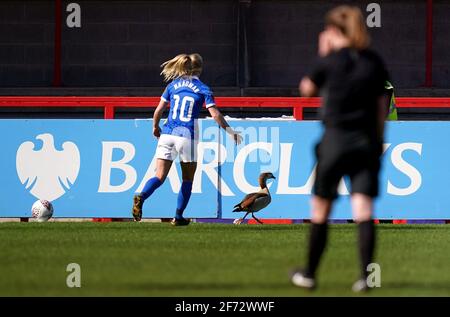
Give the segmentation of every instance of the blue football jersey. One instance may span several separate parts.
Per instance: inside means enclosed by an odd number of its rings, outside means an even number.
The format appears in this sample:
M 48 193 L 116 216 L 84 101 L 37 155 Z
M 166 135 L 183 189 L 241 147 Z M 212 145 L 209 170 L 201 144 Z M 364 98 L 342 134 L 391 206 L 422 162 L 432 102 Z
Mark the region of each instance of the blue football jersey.
M 190 77 L 183 77 L 175 79 L 167 86 L 160 99 L 170 103 L 170 111 L 167 119 L 162 129 L 162 134 L 169 134 L 193 139 L 198 138 L 197 121 L 201 109 L 204 103 L 206 104 L 206 108 L 208 108 L 215 105 L 213 94 L 209 87 L 200 81 L 198 77 L 194 76 Z

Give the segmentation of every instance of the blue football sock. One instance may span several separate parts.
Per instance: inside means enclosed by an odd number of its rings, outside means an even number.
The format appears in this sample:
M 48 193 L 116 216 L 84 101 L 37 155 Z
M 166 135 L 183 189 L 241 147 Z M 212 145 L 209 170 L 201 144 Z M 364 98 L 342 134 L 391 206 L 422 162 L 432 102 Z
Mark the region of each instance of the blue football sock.
M 190 181 L 183 181 L 180 191 L 178 195 L 177 206 L 176 214 L 175 218 L 177 219 L 181 219 L 183 217 L 183 213 L 189 201 L 191 195 L 192 189 L 192 182 Z
M 151 196 L 156 189 L 161 186 L 162 183 L 159 178 L 155 177 L 153 177 L 147 181 L 142 192 L 141 193 L 141 197 L 145 200 L 150 196 Z

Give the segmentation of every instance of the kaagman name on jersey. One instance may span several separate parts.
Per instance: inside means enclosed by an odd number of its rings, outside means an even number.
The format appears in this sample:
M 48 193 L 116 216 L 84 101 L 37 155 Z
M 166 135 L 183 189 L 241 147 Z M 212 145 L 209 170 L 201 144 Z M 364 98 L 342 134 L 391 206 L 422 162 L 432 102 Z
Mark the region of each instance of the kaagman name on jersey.
M 192 89 L 195 93 L 198 93 L 200 90 L 195 84 L 190 81 L 186 80 L 184 80 L 179 82 L 178 82 L 174 84 L 174 89 L 176 89 L 176 90 L 180 88 L 185 87 Z

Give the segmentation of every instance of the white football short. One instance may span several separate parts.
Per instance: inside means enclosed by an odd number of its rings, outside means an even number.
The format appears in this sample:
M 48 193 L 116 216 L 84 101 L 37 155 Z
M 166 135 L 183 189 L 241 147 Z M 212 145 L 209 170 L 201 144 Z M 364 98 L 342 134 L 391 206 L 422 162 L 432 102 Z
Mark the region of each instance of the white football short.
M 166 134 L 161 134 L 158 143 L 156 151 L 156 158 L 174 161 L 178 155 L 181 162 L 197 162 L 197 150 L 198 140 L 196 140 L 178 136 Z

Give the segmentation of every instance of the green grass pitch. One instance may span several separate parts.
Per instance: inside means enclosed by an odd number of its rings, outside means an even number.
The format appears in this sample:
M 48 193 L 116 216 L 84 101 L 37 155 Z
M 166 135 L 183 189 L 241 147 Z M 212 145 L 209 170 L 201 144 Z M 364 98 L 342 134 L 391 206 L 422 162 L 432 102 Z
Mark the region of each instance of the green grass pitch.
M 352 296 L 351 285 L 358 275 L 358 263 L 356 243 L 356 225 L 331 225 L 328 246 L 319 271 L 318 289 L 312 293 L 291 286 L 288 277 L 289 269 L 305 262 L 306 242 L 309 230 L 308 225 L 231 225 L 194 223 L 187 227 L 173 227 L 166 223 L 71 223 L 51 222 L 47 223 L 0 223 L 0 296 L 240 296 Z M 377 225 L 378 238 L 376 260 L 381 266 L 381 287 L 370 292 L 367 296 L 450 296 L 450 227 L 446 225 Z M 78 263 L 81 267 L 81 288 L 67 288 L 66 283 L 68 263 Z

